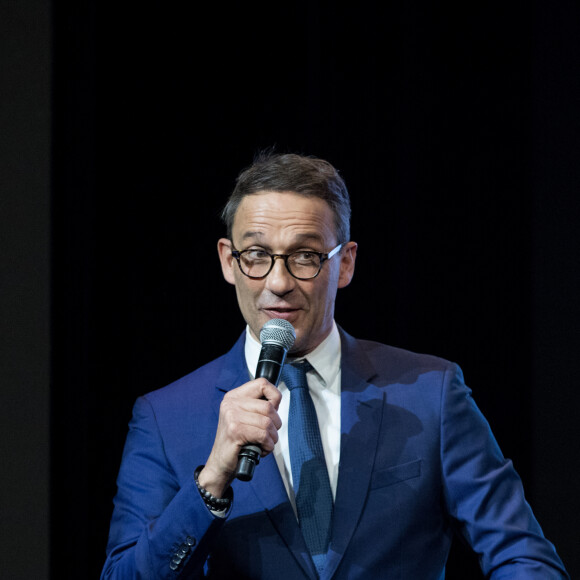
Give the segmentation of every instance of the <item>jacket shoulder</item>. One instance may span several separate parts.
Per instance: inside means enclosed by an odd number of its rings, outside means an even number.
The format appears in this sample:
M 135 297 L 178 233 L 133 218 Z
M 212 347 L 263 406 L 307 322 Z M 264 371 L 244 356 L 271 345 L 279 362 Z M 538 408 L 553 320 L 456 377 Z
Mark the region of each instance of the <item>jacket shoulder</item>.
M 400 372 L 411 371 L 427 372 L 431 371 L 438 372 L 445 372 L 449 370 L 457 370 L 457 365 L 453 362 L 434 355 L 416 352 L 402 348 L 370 340 L 356 339 L 345 333 L 344 334 L 344 343 L 347 348 L 351 349 L 355 349 L 364 354 L 375 368 L 379 369 L 383 369 L 387 368 L 396 369 Z
M 184 397 L 195 393 L 196 398 L 213 395 L 215 388 L 218 384 L 223 384 L 227 387 L 229 382 L 236 380 L 245 363 L 243 346 L 245 338 L 244 332 L 230 351 L 163 387 L 143 395 L 152 403 L 175 397 Z

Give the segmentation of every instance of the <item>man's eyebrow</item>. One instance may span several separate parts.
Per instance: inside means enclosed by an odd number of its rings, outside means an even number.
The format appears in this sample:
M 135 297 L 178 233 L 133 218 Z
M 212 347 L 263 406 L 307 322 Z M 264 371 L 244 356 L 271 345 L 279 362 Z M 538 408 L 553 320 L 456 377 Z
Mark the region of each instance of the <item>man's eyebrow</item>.
M 292 247 L 296 248 L 300 246 L 307 245 L 315 242 L 324 245 L 324 238 L 318 232 L 309 232 L 311 233 L 296 234 L 292 242 L 288 247 Z M 242 236 L 242 243 L 250 241 L 261 245 L 267 249 L 271 246 L 264 244 L 262 240 L 264 236 L 263 232 L 245 232 Z
M 257 232 L 247 231 L 249 232 L 245 232 L 242 236 L 242 241 L 244 241 L 248 239 L 252 239 L 257 238 L 259 239 L 263 237 L 263 233 L 261 232 Z
M 295 238 L 295 244 L 300 244 L 309 241 L 325 242 L 323 236 L 317 232 L 313 232 L 311 233 L 307 233 L 297 234 Z

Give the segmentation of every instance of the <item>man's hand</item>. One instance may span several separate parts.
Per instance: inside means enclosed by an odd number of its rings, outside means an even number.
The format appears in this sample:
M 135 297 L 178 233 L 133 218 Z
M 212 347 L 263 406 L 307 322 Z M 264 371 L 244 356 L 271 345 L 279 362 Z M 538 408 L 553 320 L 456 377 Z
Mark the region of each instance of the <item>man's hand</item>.
M 212 450 L 204 468 L 199 475 L 198 479 L 201 486 L 217 497 L 222 497 L 228 487 L 234 479 L 240 450 L 246 444 L 256 444 L 262 448 L 262 457 L 270 453 L 278 440 L 278 430 L 281 426 L 281 421 L 277 412 L 281 399 L 281 393 L 263 377 L 249 382 L 227 393 L 221 403 L 218 426 Z

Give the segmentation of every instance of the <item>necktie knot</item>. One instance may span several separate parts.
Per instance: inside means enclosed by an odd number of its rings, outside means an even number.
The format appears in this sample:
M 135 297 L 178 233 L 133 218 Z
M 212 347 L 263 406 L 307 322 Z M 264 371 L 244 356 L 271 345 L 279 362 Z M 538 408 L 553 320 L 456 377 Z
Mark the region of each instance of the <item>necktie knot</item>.
M 308 385 L 306 375 L 309 371 L 313 369 L 312 365 L 305 359 L 303 360 L 284 365 L 282 372 L 282 379 L 290 391 L 296 388 L 303 388 L 307 389 Z

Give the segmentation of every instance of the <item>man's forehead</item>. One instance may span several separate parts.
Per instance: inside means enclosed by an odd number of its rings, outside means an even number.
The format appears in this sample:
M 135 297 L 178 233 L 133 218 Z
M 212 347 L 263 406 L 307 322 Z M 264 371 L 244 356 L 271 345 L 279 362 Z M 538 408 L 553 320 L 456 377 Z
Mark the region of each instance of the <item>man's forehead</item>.
M 318 197 L 307 196 L 293 192 L 278 192 L 264 191 L 245 196 L 241 201 L 234 216 L 233 228 L 245 237 L 254 237 L 258 235 L 263 235 L 264 228 L 291 225 L 302 226 L 304 230 L 303 236 L 318 237 L 323 237 L 329 227 L 334 230 L 334 222 L 330 205 L 324 200 Z

